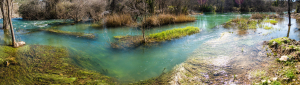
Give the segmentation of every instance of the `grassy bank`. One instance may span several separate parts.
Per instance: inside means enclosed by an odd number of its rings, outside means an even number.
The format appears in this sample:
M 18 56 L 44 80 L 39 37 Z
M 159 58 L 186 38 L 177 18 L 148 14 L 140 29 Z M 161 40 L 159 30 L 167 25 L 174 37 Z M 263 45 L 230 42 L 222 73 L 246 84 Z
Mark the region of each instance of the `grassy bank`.
M 155 15 L 148 17 L 144 19 L 143 20 L 142 26 L 149 27 L 159 26 L 169 24 L 179 23 L 190 22 L 196 21 L 196 18 L 191 16 L 185 15 L 177 15 L 179 16 L 168 14 L 158 14 L 160 15 Z
M 39 84 L 37 85 L 46 84 L 76 84 L 74 85 L 83 84 L 115 84 L 116 80 L 109 77 L 103 75 L 97 72 L 82 69 L 70 63 L 70 57 L 68 49 L 61 47 L 57 47 L 37 45 L 27 45 L 21 48 L 14 48 L 6 46 L 0 46 L 0 70 L 1 68 L 0 75 L 0 85 L 8 85 L 21 84 L 30 85 Z
M 299 48 L 300 42 L 286 37 L 281 37 L 283 38 L 278 38 L 267 41 L 266 41 L 263 43 L 267 46 L 266 50 L 271 50 L 270 53 L 267 53 L 267 56 L 274 58 L 277 58 L 273 60 L 275 61 L 270 61 L 269 63 L 270 65 L 266 67 L 269 70 L 265 70 L 257 71 L 251 74 L 259 74 L 255 76 L 255 78 L 254 83 L 262 85 L 266 85 L 270 84 L 275 85 L 297 85 L 299 84 L 298 79 L 300 77 L 299 73 L 300 71 L 299 67 L 300 63 L 299 64 L 300 56 L 300 46 Z
M 145 42 L 142 40 L 144 40 L 142 36 L 115 36 L 116 42 L 110 44 L 114 48 L 122 49 L 125 48 L 132 48 L 137 47 L 143 44 L 143 43 L 150 43 L 163 42 L 163 41 L 175 39 L 190 35 L 200 32 L 200 29 L 196 27 L 195 27 L 187 26 L 189 27 L 182 28 L 178 28 L 161 32 L 160 33 L 150 34 L 149 36 L 145 36 L 146 40 Z

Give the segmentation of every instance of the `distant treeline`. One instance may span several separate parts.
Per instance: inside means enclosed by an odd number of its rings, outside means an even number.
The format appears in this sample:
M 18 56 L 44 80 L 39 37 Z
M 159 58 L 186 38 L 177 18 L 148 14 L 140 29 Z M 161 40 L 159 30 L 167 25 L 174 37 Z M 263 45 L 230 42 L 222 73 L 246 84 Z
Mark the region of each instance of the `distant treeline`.
M 20 6 L 19 11 L 24 19 L 32 20 L 51 19 L 72 19 L 76 21 L 87 19 L 92 19 L 98 21 L 102 19 L 105 15 L 110 14 L 129 14 L 134 17 L 138 16 L 164 13 L 165 14 L 175 14 L 179 15 L 184 14 L 189 14 L 195 12 L 238 12 L 236 11 L 243 12 L 281 12 L 287 10 L 287 2 L 279 0 L 219 0 L 30 0 Z

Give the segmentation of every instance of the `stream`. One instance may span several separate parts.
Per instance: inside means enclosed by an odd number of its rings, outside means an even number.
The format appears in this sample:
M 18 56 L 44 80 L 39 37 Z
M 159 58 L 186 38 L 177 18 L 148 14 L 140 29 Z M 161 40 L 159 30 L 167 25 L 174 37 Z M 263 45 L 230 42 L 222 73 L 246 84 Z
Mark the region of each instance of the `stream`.
M 246 72 L 251 69 L 262 68 L 263 63 L 268 61 L 266 54 L 259 53 L 262 48 L 262 43 L 263 41 L 286 36 L 288 29 L 287 25 L 288 23 L 288 18 L 284 17 L 277 25 L 268 24 L 264 24 L 272 27 L 275 29 L 267 30 L 260 28 L 253 30 L 242 30 L 231 28 L 224 28 L 222 24 L 237 17 L 244 17 L 249 18 L 252 14 L 244 13 L 246 14 L 230 13 L 210 13 L 208 14 L 195 16 L 198 21 L 188 23 L 174 24 L 146 29 L 146 35 L 176 28 L 183 28 L 187 26 L 192 26 L 199 27 L 202 31 L 199 33 L 178 39 L 157 44 L 153 46 L 142 46 L 133 49 L 119 50 L 111 48 L 110 43 L 114 41 L 113 36 L 136 35 L 142 35 L 141 29 L 130 27 L 102 28 L 92 28 L 89 22 L 72 25 L 67 25 L 57 26 L 54 28 L 65 31 L 88 33 L 92 33 L 96 35 L 96 39 L 88 39 L 65 35 L 60 35 L 52 33 L 42 32 L 36 32 L 25 34 L 24 29 L 31 29 L 53 27 L 48 23 L 57 22 L 64 22 L 61 20 L 52 20 L 30 21 L 19 19 L 13 19 L 13 23 L 16 33 L 16 41 L 25 41 L 27 45 L 47 45 L 61 47 L 67 47 L 70 51 L 71 56 L 73 63 L 85 69 L 93 70 L 118 79 L 119 81 L 127 83 L 150 79 L 150 78 L 159 76 L 163 72 L 171 71 L 177 65 L 188 62 L 188 60 L 195 59 L 204 63 L 200 65 L 218 66 L 216 68 L 210 69 L 205 69 L 208 71 L 217 71 L 228 75 L 226 76 L 232 77 L 229 75 L 247 75 L 242 72 Z M 290 39 L 300 40 L 300 30 L 297 29 L 298 25 L 296 20 L 292 18 L 292 23 L 290 35 Z M 0 44 L 5 46 L 5 40 L 3 30 L 0 30 Z M 212 79 L 227 79 L 224 77 L 212 76 L 208 74 L 208 80 Z M 230 67 L 234 69 L 226 69 Z M 211 84 L 215 82 L 207 82 Z

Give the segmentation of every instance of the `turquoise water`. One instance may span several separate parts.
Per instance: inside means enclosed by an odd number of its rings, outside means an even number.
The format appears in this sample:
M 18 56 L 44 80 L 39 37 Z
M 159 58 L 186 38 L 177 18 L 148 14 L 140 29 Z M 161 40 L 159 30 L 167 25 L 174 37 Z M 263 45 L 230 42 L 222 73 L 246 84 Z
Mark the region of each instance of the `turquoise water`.
M 57 29 L 67 31 L 88 33 L 92 33 L 96 35 L 97 39 L 90 39 L 78 38 L 73 36 L 61 35 L 53 34 L 45 32 L 36 32 L 28 34 L 23 33 L 24 29 L 34 29 L 42 27 L 46 28 L 52 26 L 47 24 L 47 23 L 63 21 L 61 20 L 31 21 L 28 21 L 20 19 L 13 19 L 13 25 L 16 30 L 17 40 L 25 41 L 29 45 L 49 45 L 53 46 L 66 47 L 70 49 L 73 61 L 77 65 L 83 68 L 100 72 L 106 75 L 114 77 L 118 79 L 123 82 L 132 82 L 149 79 L 150 78 L 159 76 L 163 71 L 169 71 L 177 65 L 185 61 L 188 57 L 192 55 L 192 52 L 200 47 L 204 43 L 209 40 L 219 38 L 221 33 L 231 31 L 234 29 L 228 29 L 222 28 L 221 24 L 226 22 L 233 18 L 240 17 L 250 17 L 250 14 L 242 14 L 229 13 L 225 14 L 210 14 L 194 16 L 198 19 L 196 22 L 178 24 L 174 25 L 169 25 L 152 28 L 146 30 L 146 34 L 156 33 L 176 28 L 182 28 L 188 26 L 193 26 L 201 28 L 201 32 L 193 35 L 170 41 L 167 41 L 150 47 L 148 46 L 142 46 L 134 49 L 120 50 L 112 49 L 109 44 L 114 41 L 113 36 L 128 35 L 142 35 L 141 29 L 129 27 L 105 28 L 102 29 L 98 28 L 94 28 L 90 27 L 90 23 L 82 23 L 74 25 L 58 26 Z M 286 36 L 286 32 L 283 30 L 270 34 L 274 37 L 278 36 Z M 291 38 L 298 38 L 299 34 L 293 29 L 291 33 Z M 4 44 L 3 42 L 3 33 L 1 30 L 0 35 L 1 40 L 0 44 Z M 286 23 L 281 23 L 284 27 Z M 293 20 L 294 24 L 297 21 Z M 296 25 L 295 26 L 292 28 L 296 28 Z M 263 30 L 257 30 L 260 31 L 265 31 Z M 294 36 L 292 35 L 298 35 L 298 36 Z

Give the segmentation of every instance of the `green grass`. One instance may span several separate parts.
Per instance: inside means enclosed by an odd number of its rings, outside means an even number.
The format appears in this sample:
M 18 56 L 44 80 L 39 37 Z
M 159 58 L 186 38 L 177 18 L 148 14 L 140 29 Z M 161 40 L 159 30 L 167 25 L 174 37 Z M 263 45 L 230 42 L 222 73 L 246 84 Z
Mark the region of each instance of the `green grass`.
M 262 21 L 256 20 L 251 20 L 243 18 L 235 18 L 237 19 L 233 19 L 226 23 L 224 25 L 225 28 L 235 27 L 235 26 L 239 29 L 254 29 L 258 28 L 257 24 L 258 24 Z
M 281 37 L 283 38 L 279 38 L 273 39 L 269 41 L 269 45 L 273 45 L 272 44 L 274 41 L 278 43 L 278 45 L 279 45 L 283 44 L 286 39 L 287 44 L 288 43 L 290 42 L 289 38 L 285 37 Z
M 103 75 L 98 72 L 86 70 L 74 65 L 76 63 L 72 63 L 73 57 L 77 56 L 71 56 L 72 53 L 67 48 L 63 47 L 58 47 L 39 45 L 27 45 L 20 48 L 15 48 L 7 46 L 0 46 L 0 59 L 7 61 L 11 64 L 7 65 L 6 63 L 0 62 L 0 70 L 1 68 L 0 77 L 0 85 L 37 85 L 60 84 L 66 85 L 70 84 L 79 85 L 79 84 L 98 85 L 110 85 L 115 84 L 116 80 L 107 76 Z M 79 61 L 85 61 L 82 57 Z
M 266 30 L 274 29 L 272 28 L 274 27 L 267 26 L 262 27 Z
M 296 73 L 294 69 L 289 69 L 285 72 L 285 76 L 290 79 L 292 79 L 296 78 L 296 74 L 294 73 Z
M 275 81 L 270 84 L 272 85 L 282 85 L 279 81 Z
M 150 34 L 150 36 L 149 36 L 151 40 L 160 41 L 170 40 L 176 38 L 178 38 L 189 35 L 200 32 L 200 29 L 196 27 L 189 26 L 185 28 L 179 28 L 170 30 L 164 31 L 160 33 Z
M 270 19 L 268 20 L 263 21 L 266 23 L 277 24 L 279 22 L 274 20 Z

